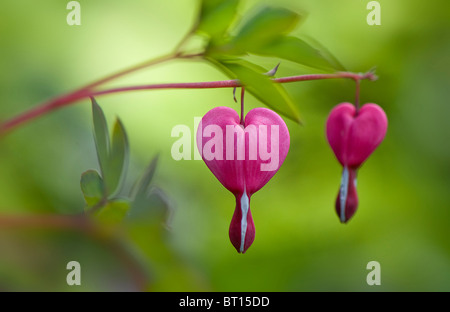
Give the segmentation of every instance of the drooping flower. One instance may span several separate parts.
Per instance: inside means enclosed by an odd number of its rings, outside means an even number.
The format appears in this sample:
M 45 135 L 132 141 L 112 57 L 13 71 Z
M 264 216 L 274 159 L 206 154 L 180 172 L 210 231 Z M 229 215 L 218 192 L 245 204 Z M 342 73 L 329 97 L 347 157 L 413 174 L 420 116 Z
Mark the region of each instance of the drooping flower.
M 227 107 L 218 107 L 209 111 L 202 119 L 197 132 L 197 146 L 203 159 L 208 167 L 223 186 L 233 193 L 236 199 L 236 205 L 229 229 L 229 235 L 231 242 L 239 253 L 244 253 L 254 241 L 255 233 L 255 227 L 250 208 L 250 202 L 251 196 L 265 185 L 271 179 L 281 166 L 289 150 L 290 140 L 288 129 L 282 118 L 274 112 L 265 108 L 258 108 L 250 110 L 245 118 L 245 122 L 241 124 L 238 114 L 232 109 Z
M 372 103 L 363 105 L 358 111 L 354 105 L 348 103 L 341 103 L 334 108 L 330 113 L 326 125 L 326 135 L 329 143 L 333 151 L 343 168 L 341 184 L 336 201 L 336 211 L 342 223 L 346 223 L 355 213 L 358 205 L 358 198 L 356 188 L 357 171 L 366 160 L 384 139 L 387 129 L 388 121 L 385 113 L 381 107 Z

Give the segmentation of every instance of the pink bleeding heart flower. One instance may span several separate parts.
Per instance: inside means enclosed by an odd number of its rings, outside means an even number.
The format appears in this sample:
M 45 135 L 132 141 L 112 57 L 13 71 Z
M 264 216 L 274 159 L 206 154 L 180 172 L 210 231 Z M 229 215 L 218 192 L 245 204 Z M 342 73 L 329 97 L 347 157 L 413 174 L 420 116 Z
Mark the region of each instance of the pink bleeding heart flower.
M 356 189 L 356 181 L 357 171 L 363 163 L 384 139 L 387 129 L 388 121 L 385 113 L 381 107 L 372 103 L 363 105 L 358 111 L 354 105 L 347 103 L 341 103 L 331 111 L 326 124 L 326 133 L 328 141 L 339 162 L 343 166 L 343 170 L 340 189 L 336 201 L 336 211 L 342 223 L 346 223 L 355 213 L 358 205 L 358 199 Z
M 229 229 L 229 235 L 231 242 L 239 253 L 244 253 L 254 241 L 255 233 L 255 228 L 250 208 L 250 197 L 265 185 L 271 179 L 281 166 L 289 150 L 290 140 L 288 129 L 282 118 L 271 110 L 264 108 L 254 108 L 246 115 L 244 125 L 241 124 L 238 114 L 233 109 L 226 107 L 218 107 L 209 111 L 201 120 L 197 133 L 197 146 L 205 163 L 222 185 L 236 196 L 236 205 Z

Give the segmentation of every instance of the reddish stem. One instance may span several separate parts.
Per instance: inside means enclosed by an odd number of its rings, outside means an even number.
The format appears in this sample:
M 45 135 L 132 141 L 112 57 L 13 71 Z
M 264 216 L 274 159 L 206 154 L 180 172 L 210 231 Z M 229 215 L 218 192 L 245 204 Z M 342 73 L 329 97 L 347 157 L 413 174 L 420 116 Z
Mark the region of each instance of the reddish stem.
M 133 72 L 161 63 L 178 58 L 182 58 L 181 54 L 177 53 L 178 54 L 168 54 L 158 58 L 147 61 L 116 73 L 94 82 L 78 90 L 91 90 L 96 87 L 102 85 L 106 83 Z
M 123 242 L 114 235 L 110 235 L 108 230 L 103 229 L 100 225 L 94 222 L 83 215 L 76 215 L 72 216 L 58 215 L 0 215 L 0 229 L 42 229 L 65 230 L 70 230 L 84 234 L 105 244 L 120 260 L 129 272 L 135 283 L 137 289 L 141 291 L 146 290 L 149 285 L 150 281 L 145 268 L 139 262 L 127 249 Z
M 360 107 L 360 79 L 355 79 L 355 83 L 356 87 L 355 92 L 355 100 L 356 114 L 358 114 Z
M 79 100 L 91 97 L 122 92 L 143 90 L 164 89 L 196 89 L 219 88 L 229 88 L 242 87 L 241 83 L 237 80 L 230 80 L 206 82 L 182 83 L 175 83 L 155 84 L 115 88 L 97 91 L 92 90 L 92 88 L 123 75 L 144 67 L 174 58 L 167 57 L 152 62 L 148 62 L 116 74 L 110 77 L 100 80 L 74 92 L 61 96 L 42 104 L 6 121 L 0 125 L 0 133 L 4 133 L 16 127 L 17 126 L 51 111 L 68 105 Z M 286 83 L 304 81 L 328 79 L 351 79 L 358 81 L 363 79 L 376 80 L 376 76 L 371 72 L 364 74 L 359 74 L 348 72 L 340 72 L 332 74 L 317 74 L 305 75 L 277 78 L 271 79 L 275 82 L 280 83 Z
M 44 228 L 74 230 L 91 234 L 98 234 L 94 225 L 91 221 L 84 216 L 45 215 L 27 215 L 23 216 L 9 215 L 2 215 L 0 218 L 0 228 L 4 229 L 13 228 L 15 229 L 20 228 Z
M 242 87 L 241 90 L 241 117 L 240 124 L 243 126 L 245 126 L 244 109 L 244 99 L 245 91 L 245 87 Z

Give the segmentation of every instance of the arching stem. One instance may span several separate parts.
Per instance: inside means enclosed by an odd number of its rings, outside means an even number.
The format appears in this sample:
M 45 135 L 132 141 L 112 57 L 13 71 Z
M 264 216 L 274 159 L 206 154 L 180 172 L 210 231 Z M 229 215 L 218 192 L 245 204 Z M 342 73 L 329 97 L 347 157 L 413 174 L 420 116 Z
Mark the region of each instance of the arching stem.
M 231 80 L 204 82 L 182 83 L 173 83 L 157 84 L 123 87 L 101 90 L 93 90 L 95 87 L 127 74 L 146 67 L 168 61 L 173 59 L 190 58 L 197 57 L 201 55 L 182 55 L 174 54 L 145 63 L 117 73 L 109 77 L 99 80 L 73 92 L 60 96 L 22 113 L 0 124 L 0 134 L 3 134 L 12 129 L 33 119 L 65 106 L 86 98 L 109 94 L 132 91 L 144 90 L 167 89 L 197 89 L 220 88 L 231 88 L 242 87 L 242 84 L 237 80 Z M 349 72 L 340 72 L 332 74 L 320 74 L 302 75 L 277 78 L 273 78 L 272 81 L 278 83 L 285 83 L 329 79 L 352 79 L 359 83 L 359 81 L 367 79 L 372 81 L 377 79 L 373 72 L 369 72 L 364 74 L 360 74 Z

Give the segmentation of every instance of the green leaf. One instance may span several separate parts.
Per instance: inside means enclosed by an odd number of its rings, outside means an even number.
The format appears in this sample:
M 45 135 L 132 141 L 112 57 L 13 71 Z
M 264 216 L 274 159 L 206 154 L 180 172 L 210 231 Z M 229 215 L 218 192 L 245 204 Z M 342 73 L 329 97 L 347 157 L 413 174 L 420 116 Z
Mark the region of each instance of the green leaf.
M 266 105 L 275 111 L 298 123 L 301 123 L 300 115 L 295 105 L 281 84 L 275 83 L 266 75 L 263 74 L 268 71 L 252 63 L 243 60 L 233 61 L 219 61 L 212 59 L 207 59 L 210 61 L 232 78 L 237 79 L 245 86 L 245 90 L 249 92 Z
M 156 155 L 152 160 L 144 172 L 144 173 L 137 183 L 134 186 L 131 193 L 131 197 L 136 199 L 134 200 L 138 200 L 146 195 L 149 189 L 149 187 L 155 173 L 159 157 L 159 155 Z
M 93 217 L 104 224 L 113 225 L 121 223 L 127 214 L 130 208 L 130 204 L 127 200 L 121 199 L 109 201 L 106 205 L 97 211 L 93 213 Z
M 107 124 L 105 116 L 102 110 L 94 98 L 91 98 L 92 103 L 92 107 L 94 128 L 94 137 L 97 153 L 99 163 L 101 170 L 102 175 L 104 178 L 108 162 L 110 141 L 109 136 Z
M 124 126 L 118 118 L 114 125 L 111 145 L 106 119 L 102 110 L 94 98 L 91 98 L 92 102 L 92 106 L 94 127 L 94 137 L 96 146 L 97 154 L 104 183 L 106 196 L 117 194 L 120 191 L 122 183 L 125 177 L 128 163 L 129 151 L 129 145 L 128 140 Z
M 122 184 L 125 178 L 128 165 L 129 153 L 129 144 L 126 132 L 124 127 L 120 119 L 117 119 L 114 126 L 113 130 L 112 139 L 112 145 L 108 160 L 108 170 L 105 181 L 106 179 L 107 188 L 110 194 L 115 194 L 120 192 Z
M 93 170 L 88 170 L 82 174 L 80 184 L 83 195 L 86 202 L 89 207 L 95 206 L 97 204 L 104 198 L 105 194 L 105 189 L 103 181 L 97 171 Z
M 335 70 L 342 71 L 347 71 L 347 69 L 327 48 L 318 41 L 315 39 L 309 36 L 302 36 L 305 37 L 305 41 L 309 44 L 314 48 L 318 50 L 321 55 L 332 65 Z
M 251 18 L 243 25 L 235 37 L 230 41 L 231 50 L 242 53 L 246 52 L 264 45 L 288 33 L 293 30 L 300 20 L 300 15 L 292 11 L 282 8 L 263 7 Z
M 201 7 L 198 22 L 197 30 L 210 36 L 211 37 L 219 37 L 223 35 L 227 30 L 234 19 L 236 14 L 237 7 L 239 3 L 239 0 L 203 0 L 201 3 Z
M 162 224 L 166 224 L 170 222 L 170 217 L 172 213 L 172 208 L 169 201 L 167 196 L 164 191 L 157 187 L 152 186 L 145 194 L 145 197 L 141 197 L 132 202 L 130 211 L 126 219 L 135 221 L 137 220 L 146 222 L 148 224 L 155 223 Z
M 129 215 L 128 214 L 130 220 L 146 220 L 159 223 L 167 221 L 167 217 L 171 211 L 168 198 L 162 190 L 152 185 L 151 183 L 158 163 L 159 155 L 154 157 L 142 176 L 137 182 L 133 188 L 131 197 L 133 198 Z
M 341 64 L 325 50 L 323 48 L 322 50 L 315 48 L 303 40 L 295 37 L 285 36 L 273 41 L 264 46 L 252 47 L 248 50 L 251 53 L 264 56 L 268 56 L 280 58 L 295 62 L 299 64 L 308 66 L 314 68 L 321 69 L 326 71 L 345 70 Z

